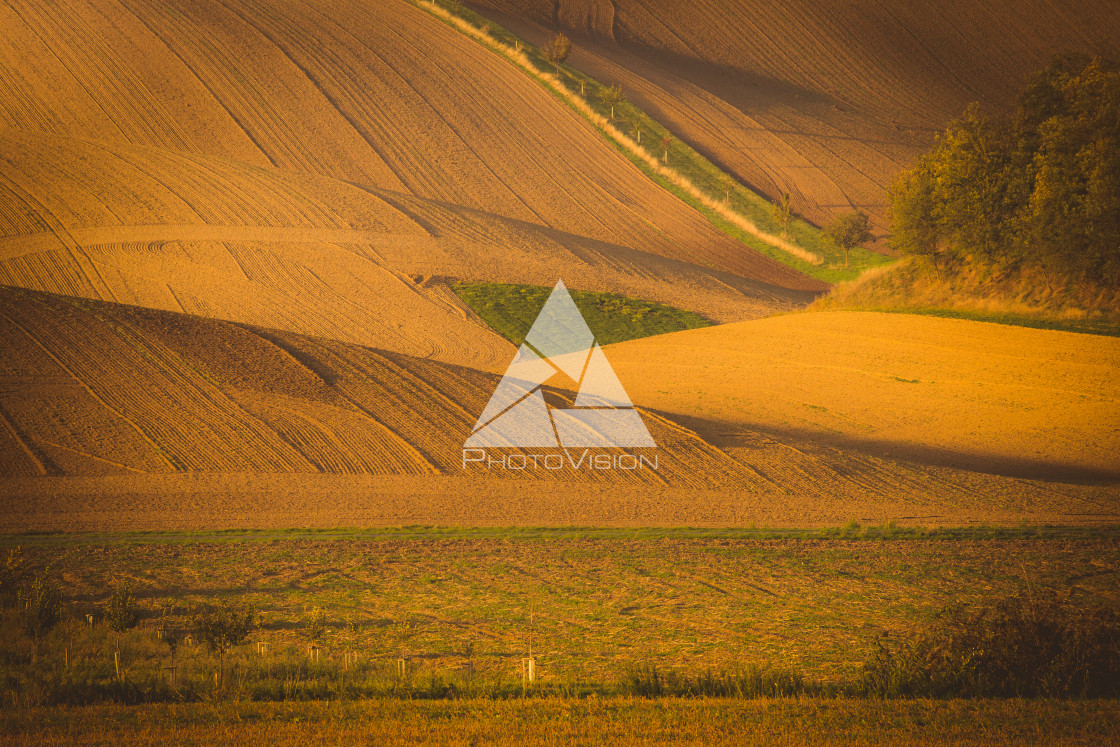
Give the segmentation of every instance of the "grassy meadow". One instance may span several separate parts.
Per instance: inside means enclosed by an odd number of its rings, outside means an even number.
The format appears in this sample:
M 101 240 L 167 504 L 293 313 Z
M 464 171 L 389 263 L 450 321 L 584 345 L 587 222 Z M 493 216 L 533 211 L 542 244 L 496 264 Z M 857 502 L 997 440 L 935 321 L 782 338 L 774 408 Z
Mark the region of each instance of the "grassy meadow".
M 849 693 L 881 636 L 897 636 L 928 624 L 944 606 L 1022 593 L 1063 594 L 1084 603 L 1116 604 L 1120 549 L 1112 529 L 1035 529 L 920 530 L 853 526 L 830 531 L 714 530 L 497 530 L 406 528 L 400 530 L 43 535 L 4 538 L 5 554 L 26 571 L 53 580 L 64 596 L 64 619 L 37 641 L 18 626 L 18 608 L 5 611 L 3 699 L 26 706 L 73 703 L 205 700 L 214 698 L 218 659 L 196 638 L 180 642 L 173 662 L 163 632 L 191 633 L 191 611 L 216 603 L 248 604 L 257 614 L 249 637 L 225 656 L 222 696 L 242 700 L 296 700 L 396 696 L 426 698 L 519 696 L 528 691 L 551 696 Z M 116 634 L 106 617 L 114 590 L 130 588 L 139 616 L 135 627 Z M 526 687 L 522 665 L 532 651 L 537 680 Z

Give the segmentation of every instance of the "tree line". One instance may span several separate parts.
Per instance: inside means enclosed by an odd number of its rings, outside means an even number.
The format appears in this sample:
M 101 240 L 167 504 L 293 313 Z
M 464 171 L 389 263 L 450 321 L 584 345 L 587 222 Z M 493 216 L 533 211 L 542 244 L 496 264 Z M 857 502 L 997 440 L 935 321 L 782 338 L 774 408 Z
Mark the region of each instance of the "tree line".
M 1034 268 L 1054 277 L 1106 288 L 1120 285 L 1120 65 L 1099 57 L 1064 54 L 1031 78 L 1019 96 L 1013 112 L 999 116 L 984 116 L 975 104 L 949 126 L 915 168 L 902 174 L 891 190 L 892 243 L 902 253 L 927 258 L 941 274 L 969 265 L 983 265 L 1012 273 Z

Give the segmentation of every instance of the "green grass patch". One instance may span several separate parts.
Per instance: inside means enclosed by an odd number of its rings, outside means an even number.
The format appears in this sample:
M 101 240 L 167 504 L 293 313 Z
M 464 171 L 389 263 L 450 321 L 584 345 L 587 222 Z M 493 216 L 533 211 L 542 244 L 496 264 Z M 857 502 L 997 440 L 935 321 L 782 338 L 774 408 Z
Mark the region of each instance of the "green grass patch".
M 672 332 L 712 326 L 713 322 L 697 314 L 670 306 L 609 293 L 570 290 L 570 295 L 599 343 L 607 344 Z M 552 290 L 542 286 L 486 283 L 455 283 L 453 288 L 460 297 L 497 332 L 517 345 L 521 344 Z
M 852 250 L 846 267 L 843 251 L 824 236 L 820 228 L 797 217 L 790 223 L 786 239 L 820 256 L 823 261 L 819 266 L 806 262 L 738 228 L 654 171 L 643 161 L 605 132 L 599 130 L 610 143 L 655 182 L 701 212 L 713 226 L 757 252 L 789 266 L 810 277 L 831 283 L 853 280 L 866 269 L 895 261 L 861 246 Z M 656 120 L 629 100 L 615 107 L 614 124 L 619 130 L 640 141 L 650 152 L 659 153 L 662 137 L 671 136 L 672 141 L 665 155 L 670 166 L 711 197 L 724 202 L 764 231 L 777 235 L 781 229 L 773 214 L 773 204 L 765 197 L 738 181 L 728 190 L 725 185 L 727 174 Z M 478 28 L 485 28 L 494 41 L 507 46 L 520 46 L 535 68 L 543 72 L 554 73 L 555 69 L 544 57 L 539 49 L 500 25 L 453 0 L 437 0 L 441 7 Z M 561 74 L 569 91 L 579 95 L 599 114 L 609 118 L 611 110 L 600 101 L 600 93 L 607 85 L 567 65 L 560 65 Z M 562 103 L 579 113 L 569 102 L 553 92 Z M 505 56 L 499 48 L 491 47 L 497 54 Z

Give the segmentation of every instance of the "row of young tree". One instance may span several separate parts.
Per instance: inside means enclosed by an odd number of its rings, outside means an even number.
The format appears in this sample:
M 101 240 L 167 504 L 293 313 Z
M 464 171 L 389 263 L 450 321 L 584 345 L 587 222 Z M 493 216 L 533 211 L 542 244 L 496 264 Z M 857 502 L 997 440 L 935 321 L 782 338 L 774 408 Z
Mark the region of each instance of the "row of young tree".
M 1029 80 L 1012 114 L 984 117 L 975 105 L 953 122 L 915 168 L 902 175 L 891 191 L 892 241 L 900 252 L 929 259 L 939 272 L 968 264 L 989 266 L 1009 273 L 1034 268 L 1054 277 L 1105 287 L 1120 285 L 1120 67 L 1106 59 L 1065 54 Z
M 35 570 L 29 566 L 20 548 L 10 549 L 0 566 L 0 610 L 11 609 L 17 613 L 19 625 L 36 645 L 65 617 L 67 604 L 51 567 Z M 252 607 L 247 605 L 221 604 L 199 607 L 188 611 L 185 625 L 171 623 L 171 616 L 175 611 L 175 605 L 163 605 L 157 624 L 161 639 L 168 648 L 173 662 L 180 643 L 185 635 L 192 635 L 216 655 L 219 661 L 218 682 L 220 688 L 224 682 L 224 661 L 228 650 L 244 643 L 255 625 L 256 616 Z M 129 585 L 123 584 L 112 588 L 101 610 L 105 623 L 115 635 L 118 656 L 120 652 L 120 636 L 138 626 L 143 614 Z M 321 624 L 321 617 L 314 617 L 309 626 Z

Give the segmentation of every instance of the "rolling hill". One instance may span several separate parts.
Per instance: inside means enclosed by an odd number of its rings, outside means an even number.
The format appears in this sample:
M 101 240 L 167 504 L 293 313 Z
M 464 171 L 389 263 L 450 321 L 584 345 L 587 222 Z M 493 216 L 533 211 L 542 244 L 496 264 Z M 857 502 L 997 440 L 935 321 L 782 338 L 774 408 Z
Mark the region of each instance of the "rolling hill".
M 683 357 L 673 353 L 674 334 L 609 347 L 635 400 L 687 413 L 685 418 L 641 410 L 656 444 L 656 470 L 589 470 L 567 464 L 558 470 L 504 470 L 462 461 L 462 444 L 498 381 L 495 374 L 340 342 L 182 314 L 0 287 L 0 526 L 9 531 L 435 524 L 657 526 L 811 526 L 852 520 L 934 524 L 985 521 L 1108 522 L 1116 516 L 1117 479 L 1085 481 L 1085 473 L 999 475 L 1001 463 L 971 464 L 976 471 L 936 463 L 927 453 L 899 451 L 900 460 L 839 438 L 832 443 L 809 431 L 857 423 L 851 412 L 826 413 L 801 431 L 774 427 L 775 408 L 744 406 L 745 371 L 757 365 L 760 375 L 786 377 L 798 360 L 770 361 L 744 325 L 726 325 L 751 351 L 722 350 L 725 366 L 697 363 L 682 382 Z M 1007 445 L 1000 427 L 965 435 L 978 454 L 1033 442 L 1069 449 L 1088 436 L 1103 439 L 1079 464 L 1097 464 L 1112 444 L 1099 416 L 1087 434 L 1067 418 Z M 1002 389 L 986 397 L 977 383 L 962 388 L 974 409 L 994 419 L 1019 410 Z M 924 350 L 878 336 L 884 370 L 915 364 Z M 916 399 L 915 413 L 945 415 L 946 396 Z M 853 368 L 846 375 L 874 394 L 864 379 L 881 379 L 879 390 L 891 392 L 885 377 Z M 898 414 L 890 425 L 872 437 L 905 433 L 916 417 Z M 701 353 L 729 347 L 725 337 L 688 344 Z M 722 387 L 734 389 L 724 410 L 707 406 Z M 806 347 L 823 348 L 819 330 L 800 336 Z M 574 394 L 554 390 L 550 395 L 571 402 Z M 875 397 L 862 405 L 882 415 Z M 786 414 L 802 412 L 787 396 Z M 796 317 L 746 323 L 749 328 Z
M 505 60 L 404 1 L 84 0 L 65 4 L 18 0 L 0 11 L 0 422 L 0 513 L 8 530 L 390 524 L 813 525 L 859 520 L 922 522 L 1107 521 L 1116 514 L 1115 349 L 1111 342 L 878 315 L 803 314 L 758 319 L 804 307 L 827 287 L 739 244 L 646 176 L 573 111 Z M 742 23 L 783 26 L 768 44 L 785 47 L 824 23 L 809 7 L 718 20 L 721 6 L 703 4 L 668 37 L 653 20 L 667 9 L 620 3 L 615 23 L 562 7 L 557 21 L 586 33 L 574 62 L 622 76 L 634 99 L 704 148 L 700 132 L 722 139 L 707 149 L 752 184 L 794 190 L 825 213 L 842 203 L 871 205 L 911 144 L 888 119 L 925 127 L 963 91 L 999 92 L 983 71 L 918 97 L 914 69 L 962 49 L 949 44 L 912 63 L 906 43 L 875 58 L 871 38 L 838 50 L 813 44 L 801 62 L 776 56 L 768 46 L 705 56 L 749 31 Z M 553 285 L 560 277 L 572 289 L 610 292 L 700 313 L 719 327 L 619 344 L 609 354 L 660 447 L 658 472 L 504 474 L 460 465 L 460 447 L 515 350 L 453 293 L 454 282 Z M 1052 42 L 1065 44 L 1079 22 L 1056 23 Z M 1112 18 L 1104 9 L 1091 18 L 1104 29 Z M 734 98 L 747 95 L 774 119 Z
M 719 165 L 772 199 L 789 191 L 796 209 L 815 222 L 856 207 L 871 214 L 879 230 L 885 230 L 886 186 L 929 145 L 934 135 L 969 102 L 978 101 L 989 108 L 1009 105 L 1027 75 L 1043 67 L 1054 53 L 1077 51 L 1117 55 L 1120 36 L 1120 8 L 1106 0 L 1006 2 L 993 3 L 962 0 L 897 4 L 876 0 L 768 3 L 757 0 L 702 0 L 688 4 L 688 13 L 668 0 L 586 0 L 536 1 L 480 0 L 472 5 L 535 43 L 544 40 L 555 27 L 565 29 L 577 42 L 569 64 L 601 80 L 621 83 L 630 98 Z
M 4 7 L 0 22 L 7 31 L 0 45 L 0 65 L 19 73 L 0 79 L 0 125 L 33 138 L 39 134 L 164 149 L 356 183 L 488 213 L 798 289 L 821 290 L 824 286 L 738 245 L 677 198 L 658 188 L 571 111 L 501 58 L 404 0 L 325 2 L 186 2 L 90 0 L 59 5 L 25 0 Z
M 608 355 L 637 403 L 684 418 L 697 417 L 698 430 L 716 444 L 734 445 L 738 429 L 809 438 L 862 451 L 1009 475 L 1115 482 L 1120 476 L 1115 457 L 1120 448 L 1120 340 L 1108 337 L 943 318 L 868 312 L 823 312 L 799 314 L 664 335 L 608 346 Z

